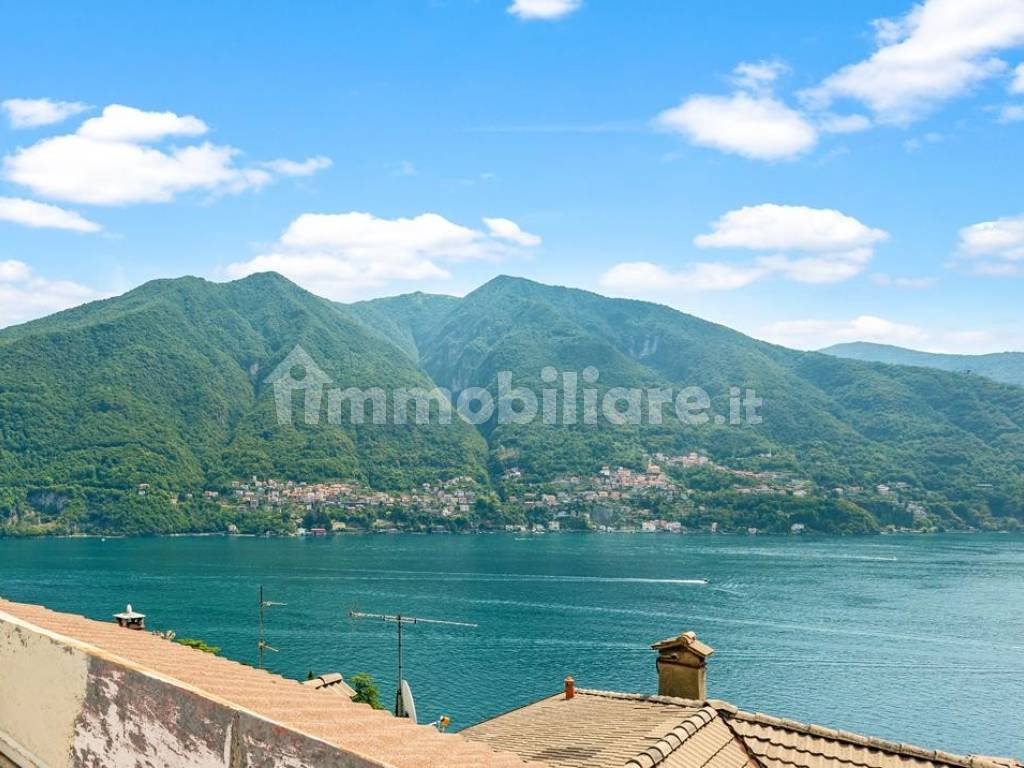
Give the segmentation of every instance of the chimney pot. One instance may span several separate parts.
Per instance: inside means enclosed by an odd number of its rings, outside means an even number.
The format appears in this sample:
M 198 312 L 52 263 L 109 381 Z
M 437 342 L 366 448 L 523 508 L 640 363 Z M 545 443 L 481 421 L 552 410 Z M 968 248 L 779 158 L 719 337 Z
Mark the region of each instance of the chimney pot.
M 143 630 L 145 627 L 144 623 L 145 615 L 134 610 L 131 604 L 127 604 L 125 611 L 114 615 L 115 620 L 119 626 L 135 630 Z
M 658 652 L 656 666 L 658 673 L 658 695 L 705 701 L 707 697 L 706 686 L 706 659 L 714 652 L 711 647 L 699 641 L 693 632 L 685 632 L 675 637 L 668 638 L 650 646 Z
M 567 676 L 565 679 L 564 695 L 566 700 L 574 698 L 575 694 L 575 684 L 573 676 Z

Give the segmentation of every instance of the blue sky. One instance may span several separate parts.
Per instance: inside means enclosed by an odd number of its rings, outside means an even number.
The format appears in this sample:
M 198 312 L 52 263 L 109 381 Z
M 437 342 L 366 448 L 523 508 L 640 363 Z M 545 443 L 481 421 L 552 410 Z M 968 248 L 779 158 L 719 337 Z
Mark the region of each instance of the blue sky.
M 461 294 L 500 272 L 664 303 L 754 335 L 801 348 L 860 338 L 928 349 L 971 352 L 1024 349 L 1021 294 L 1024 287 L 1024 0 L 706 2 L 577 0 L 381 0 L 372 3 L 148 4 L 21 4 L 7 8 L 0 38 L 0 325 L 19 322 L 89 299 L 119 293 L 152 278 L 193 274 L 220 281 L 272 267 L 321 295 L 345 301 L 417 290 Z

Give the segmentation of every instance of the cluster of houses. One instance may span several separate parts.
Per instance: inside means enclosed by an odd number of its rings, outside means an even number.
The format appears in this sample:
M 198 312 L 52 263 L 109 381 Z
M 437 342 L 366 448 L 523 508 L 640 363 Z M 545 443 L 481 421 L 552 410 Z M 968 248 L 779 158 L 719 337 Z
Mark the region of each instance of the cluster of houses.
M 785 472 L 758 472 L 736 469 L 714 462 L 706 456 L 695 453 L 679 456 L 670 456 L 658 453 L 651 459 L 645 471 L 637 471 L 629 468 L 604 466 L 592 476 L 569 475 L 560 477 L 547 484 L 547 491 L 525 490 L 521 495 L 523 506 L 527 508 L 552 508 L 580 503 L 607 503 L 636 501 L 642 498 L 656 497 L 667 500 L 691 498 L 694 494 L 691 489 L 683 487 L 669 476 L 663 467 L 679 467 L 687 469 L 704 467 L 736 479 L 730 490 L 739 493 L 787 495 L 803 497 L 813 492 L 814 486 L 811 480 L 795 477 Z M 523 475 L 517 467 L 504 474 L 506 482 L 519 480 Z M 509 500 L 518 500 L 518 495 L 510 494 Z
M 731 490 L 743 494 L 791 495 L 798 497 L 805 497 L 813 491 L 815 485 L 808 479 L 795 477 L 792 473 L 781 471 L 757 471 L 738 469 L 715 462 L 705 455 L 693 452 L 680 456 L 655 455 L 655 460 L 669 466 L 676 466 L 684 468 L 707 468 L 736 478 L 738 484 Z M 770 453 L 763 458 L 772 458 Z
M 482 498 L 495 505 L 498 515 L 484 524 L 492 527 L 503 516 L 506 531 L 539 533 L 571 529 L 681 533 L 684 529 L 679 513 L 704 512 L 705 493 L 680 480 L 681 471 L 708 470 L 716 474 L 731 493 L 803 498 L 821 492 L 850 497 L 868 495 L 904 505 L 916 520 L 928 520 L 924 505 L 899 498 L 905 483 L 882 484 L 866 489 L 855 487 L 818 490 L 812 481 L 784 471 L 759 471 L 730 467 L 695 451 L 681 455 L 653 454 L 643 470 L 607 465 L 591 475 L 568 474 L 543 483 L 531 482 L 520 467 L 507 468 L 501 478 L 501 499 L 471 477 L 459 477 L 423 485 L 404 491 L 379 491 L 352 480 L 312 483 L 255 478 L 232 483 L 230 490 L 205 492 L 210 499 L 242 509 L 278 509 L 290 511 L 297 523 L 309 512 L 317 512 L 320 521 L 298 532 L 320 535 L 352 527 L 345 522 L 356 518 L 361 528 L 387 532 L 406 528 L 405 513 L 415 511 L 421 520 L 431 520 L 430 529 L 441 533 L 458 524 L 460 530 L 476 528 L 477 501 Z
M 470 477 L 459 477 L 436 483 L 425 483 L 410 491 L 390 492 L 373 490 L 355 482 L 335 482 L 308 483 L 270 479 L 262 480 L 254 477 L 248 482 L 235 481 L 232 485 L 231 500 L 254 509 L 262 507 L 287 507 L 307 510 L 318 509 L 335 510 L 339 512 L 386 511 L 393 508 L 408 508 L 414 506 L 443 517 L 469 513 L 477 498 L 477 483 Z
M 644 473 L 623 467 L 604 467 L 593 476 L 568 475 L 556 478 L 543 486 L 519 485 L 509 485 L 508 501 L 513 504 L 520 503 L 524 509 L 551 509 L 576 505 L 581 502 L 588 503 L 619 502 L 647 493 L 660 493 L 669 499 L 686 493 L 662 473 L 661 468 L 652 463 Z M 517 468 L 505 473 L 506 484 L 512 478 L 521 478 L 521 472 Z

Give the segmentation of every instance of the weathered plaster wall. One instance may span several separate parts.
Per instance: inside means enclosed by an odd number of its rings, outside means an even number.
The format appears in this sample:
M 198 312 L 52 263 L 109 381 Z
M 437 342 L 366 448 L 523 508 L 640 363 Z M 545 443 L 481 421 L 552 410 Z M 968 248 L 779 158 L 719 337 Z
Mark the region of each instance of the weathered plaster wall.
M 0 751 L 13 761 L 23 760 L 53 768 L 64 768 L 70 765 L 70 748 L 76 721 L 85 698 L 88 678 L 88 656 L 44 634 L 8 620 L 0 613 Z
M 133 768 L 137 766 L 181 766 L 185 768 L 223 768 L 229 764 L 231 731 L 234 714 L 231 709 L 189 690 L 174 687 L 166 682 L 102 658 L 90 657 L 89 676 L 86 695 L 75 723 L 75 734 L 71 744 L 71 765 Z
M 386 764 L 352 755 L 319 740 L 275 724 L 252 713 L 130 665 L 88 646 L 51 635 L 0 611 L 0 768 L 82 768 L 387 768 Z
M 273 724 L 267 721 L 243 713 L 239 717 L 237 730 L 239 737 L 236 742 L 238 761 L 237 766 L 248 768 L 388 768 L 387 764 L 349 754 L 327 744 Z

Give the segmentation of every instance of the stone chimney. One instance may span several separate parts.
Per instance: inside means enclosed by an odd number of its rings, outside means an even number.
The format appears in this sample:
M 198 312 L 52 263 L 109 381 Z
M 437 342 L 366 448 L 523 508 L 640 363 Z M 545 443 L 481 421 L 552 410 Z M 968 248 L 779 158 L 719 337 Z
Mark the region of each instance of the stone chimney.
M 707 699 L 706 684 L 706 659 L 714 652 L 711 647 L 699 641 L 693 632 L 684 632 L 678 636 L 663 640 L 650 646 L 658 652 L 656 665 L 658 673 L 658 695 L 698 700 Z

